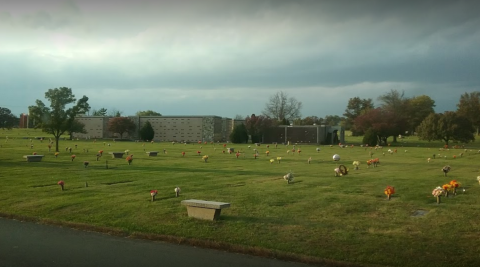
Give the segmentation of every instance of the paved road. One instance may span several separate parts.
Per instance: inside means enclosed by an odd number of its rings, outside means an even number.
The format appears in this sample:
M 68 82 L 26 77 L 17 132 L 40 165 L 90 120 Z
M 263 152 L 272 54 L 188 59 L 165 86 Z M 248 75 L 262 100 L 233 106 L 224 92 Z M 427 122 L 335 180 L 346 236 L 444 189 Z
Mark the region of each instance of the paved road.
M 134 266 L 162 266 L 181 267 L 185 266 L 232 267 L 260 266 L 291 267 L 307 267 L 308 265 L 262 258 L 252 256 L 166 243 L 125 238 L 46 225 L 0 218 L 0 267 L 41 267 L 45 266 L 52 267 L 60 266 L 64 267 L 97 266 L 107 267 Z

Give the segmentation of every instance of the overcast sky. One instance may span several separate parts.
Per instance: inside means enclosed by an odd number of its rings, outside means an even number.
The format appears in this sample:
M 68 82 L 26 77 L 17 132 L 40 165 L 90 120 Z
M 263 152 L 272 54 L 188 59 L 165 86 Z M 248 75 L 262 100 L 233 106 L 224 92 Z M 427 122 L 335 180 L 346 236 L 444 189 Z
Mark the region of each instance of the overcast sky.
M 393 89 L 404 92 L 407 97 L 429 95 L 436 103 L 436 112 L 455 110 L 461 94 L 480 90 L 480 1 L 464 1 L 422 0 L 412 1 L 364 0 L 338 1 L 226 0 L 156 1 L 150 0 L 124 1 L 106 0 L 0 0 L 0 107 L 7 107 L 16 115 L 24 112 L 39 99 L 47 103 L 43 95 L 49 88 L 70 87 L 78 98 L 87 95 L 92 109 L 122 110 L 124 115 L 131 115 L 140 110 L 153 110 L 166 115 L 213 115 L 228 117 L 261 113 L 270 96 L 282 91 L 302 102 L 302 116 L 342 115 L 351 97 L 371 98 L 377 103 L 377 97 Z

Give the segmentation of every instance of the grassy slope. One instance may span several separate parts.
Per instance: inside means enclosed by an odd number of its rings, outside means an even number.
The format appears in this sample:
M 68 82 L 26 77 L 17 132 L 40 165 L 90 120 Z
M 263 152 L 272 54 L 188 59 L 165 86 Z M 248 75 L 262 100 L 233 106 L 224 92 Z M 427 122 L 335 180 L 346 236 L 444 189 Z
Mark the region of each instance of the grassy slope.
M 390 155 L 386 148 L 375 150 L 359 147 L 345 148 L 322 146 L 319 154 L 315 150 L 317 146 L 300 145 L 301 153 L 286 153 L 291 147 L 269 145 L 270 156 L 265 156 L 266 146 L 258 147 L 260 158 L 254 159 L 253 150 L 245 145 L 230 145 L 237 150 L 247 151 L 237 159 L 234 154 L 223 154 L 222 144 L 197 144 L 145 143 L 101 141 L 61 141 L 58 159 L 48 152 L 47 142 L 28 138 L 46 135 L 35 131 L 0 131 L 0 213 L 42 218 L 54 221 L 79 223 L 112 228 L 131 233 L 147 233 L 168 235 L 262 248 L 345 262 L 399 266 L 466 266 L 480 263 L 478 241 L 480 230 L 480 187 L 475 179 L 479 175 L 477 146 L 470 145 L 466 152 L 458 148 L 439 152 L 440 143 L 423 143 L 412 138 L 391 147 L 399 151 Z M 212 222 L 195 220 L 187 217 L 185 207 L 180 205 L 180 200 L 193 198 L 229 202 L 232 207 L 223 211 L 220 221 Z M 431 192 L 434 187 L 448 182 L 456 178 L 467 190 L 465 194 L 443 199 L 441 205 L 436 204 Z M 106 152 L 129 150 L 134 156 L 133 164 L 129 166 L 124 159 L 111 159 L 107 153 L 97 162 L 95 155 L 100 148 Z M 351 170 L 345 177 L 334 177 L 333 169 L 340 164 L 331 160 L 334 153 L 340 154 L 342 163 Z M 27 163 L 21 157 L 34 151 L 45 156 L 41 163 Z M 382 163 L 376 168 L 366 166 L 370 150 Z M 397 192 L 389 202 L 382 191 L 388 184 L 394 186 Z M 288 185 L 281 177 L 291 170 L 295 173 L 295 183 Z M 156 202 L 151 203 L 149 192 L 152 188 L 160 190 Z M 453 168 L 448 177 L 444 177 L 441 168 L 448 163 Z M 209 162 L 205 164 L 197 154 L 198 150 L 209 156 Z M 158 157 L 147 157 L 144 151 L 161 151 Z M 173 190 L 176 185 L 182 188 L 182 195 L 176 199 Z M 351 163 L 355 160 L 361 161 L 360 170 L 354 171 Z M 66 148 L 72 146 L 76 159 L 72 162 Z M 63 193 L 57 184 L 57 180 L 64 180 L 66 189 Z M 269 158 L 283 157 L 281 163 L 270 164 Z M 412 216 L 418 210 L 429 212 L 424 216 L 418 217 Z M 349 143 L 360 143 L 360 138 L 347 137 Z M 434 154 L 441 154 L 429 163 L 426 159 Z M 91 162 L 88 168 L 82 167 L 85 160 Z M 180 156 L 182 151 L 187 152 L 185 157 Z M 107 159 L 109 168 L 104 168 Z M 307 164 L 309 156 L 313 162 Z

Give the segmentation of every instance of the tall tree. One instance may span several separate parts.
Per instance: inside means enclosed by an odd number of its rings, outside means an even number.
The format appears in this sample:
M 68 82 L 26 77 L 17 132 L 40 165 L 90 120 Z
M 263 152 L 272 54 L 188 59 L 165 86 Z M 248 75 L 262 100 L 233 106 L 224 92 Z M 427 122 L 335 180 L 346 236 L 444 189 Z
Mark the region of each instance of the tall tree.
M 120 135 L 120 139 L 124 138 L 123 137 L 123 134 L 128 133 L 132 133 L 136 128 L 134 121 L 127 117 L 114 117 L 109 120 L 108 125 L 108 130 L 113 133 L 117 133 Z
M 231 142 L 234 143 L 244 143 L 248 142 L 248 133 L 245 124 L 242 123 L 235 126 L 229 137 Z
M 11 113 L 10 109 L 6 108 L 0 107 L 0 128 L 9 129 L 11 129 L 19 120 L 16 116 Z
M 374 103 L 373 105 L 372 99 L 362 99 L 358 97 L 353 97 L 355 98 L 350 98 L 345 111 L 343 115 L 345 118 L 343 124 L 344 128 L 351 131 L 354 136 L 362 135 L 363 133 L 354 128 L 354 120 L 359 116 L 366 113 L 369 110 L 374 108 Z
M 396 119 L 392 122 L 390 122 L 394 127 L 392 127 L 398 131 L 392 134 L 393 138 L 393 142 L 396 142 L 397 135 L 404 134 L 408 129 L 406 122 L 407 118 L 408 105 L 409 99 L 404 97 L 404 92 L 401 93 L 396 90 L 392 89 L 390 92 L 385 94 L 378 97 L 378 100 L 382 102 L 381 108 L 385 111 L 392 115 Z M 393 125 L 396 122 L 400 123 L 397 125 Z
M 432 113 L 417 127 L 417 132 L 419 139 L 429 141 L 440 140 L 444 141 L 447 146 L 450 141 L 455 141 L 465 143 L 472 141 L 474 141 L 475 137 L 474 135 L 475 129 L 469 120 L 465 117 L 451 111 L 446 111 L 448 112 L 438 114 Z
M 255 143 L 262 142 L 263 136 L 263 134 L 267 132 L 269 129 L 275 125 L 274 121 L 270 118 L 262 115 L 258 116 L 254 114 L 250 115 L 252 116 L 247 116 L 245 119 L 245 123 L 247 130 L 248 133 L 251 137 L 253 143 Z
M 121 117 L 123 113 L 123 111 L 118 110 L 114 108 L 108 113 L 108 116 L 113 117 Z
M 473 92 L 469 93 L 465 93 L 461 95 L 459 103 L 457 105 L 457 114 L 463 116 L 469 119 L 476 129 L 476 134 L 479 135 L 480 121 L 480 116 L 477 114 L 480 114 L 480 92 Z
M 147 110 L 145 111 L 140 111 L 136 112 L 135 116 L 162 116 L 162 114 L 151 110 Z
M 101 108 L 97 110 L 95 109 L 92 110 L 92 116 L 107 116 L 107 109 L 103 108 Z
M 149 140 L 153 140 L 154 136 L 155 136 L 155 132 L 150 122 L 148 120 L 142 127 L 140 130 L 139 135 L 140 133 L 140 138 L 147 141 Z
M 293 120 L 301 117 L 300 111 L 302 107 L 302 103 L 293 97 L 289 97 L 287 94 L 282 91 L 275 93 L 275 95 L 271 96 L 263 112 L 263 115 L 274 119 L 278 121 L 287 120 Z
M 32 106 L 29 106 L 30 115 L 36 123 L 35 128 L 41 128 L 44 132 L 54 135 L 56 151 L 58 152 L 58 145 L 60 136 L 71 129 L 77 115 L 85 113 L 90 109 L 88 102 L 88 97 L 84 96 L 77 101 L 70 88 L 64 87 L 50 89 L 45 93 L 45 97 L 50 103 L 50 107 L 48 107 L 40 100 L 36 99 L 36 105 Z M 67 106 L 71 106 L 68 109 Z
M 422 96 L 418 96 L 408 99 L 407 112 L 408 125 L 410 133 L 413 134 L 415 130 L 428 115 L 434 113 L 435 101 L 428 96 L 424 95 L 420 95 Z

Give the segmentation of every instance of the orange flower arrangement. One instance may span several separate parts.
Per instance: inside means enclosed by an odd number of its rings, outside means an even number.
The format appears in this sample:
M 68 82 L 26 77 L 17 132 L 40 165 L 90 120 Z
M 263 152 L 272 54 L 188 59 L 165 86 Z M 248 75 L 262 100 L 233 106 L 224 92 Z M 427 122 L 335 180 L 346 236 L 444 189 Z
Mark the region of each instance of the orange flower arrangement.
M 390 186 L 387 186 L 384 191 L 385 195 L 386 194 L 388 198 L 389 201 L 391 197 L 391 194 L 392 196 L 395 192 L 395 191 L 394 187 Z
M 130 166 L 133 160 L 133 155 L 128 155 L 130 156 L 126 157 L 126 161 L 127 161 Z
M 73 161 L 75 159 L 76 155 L 72 154 L 74 155 L 71 155 L 71 160 Z
M 54 154 L 56 158 L 58 157 L 59 153 L 60 152 L 55 152 L 55 154 Z
M 270 153 L 268 150 L 265 152 L 267 156 L 269 156 L 269 152 Z
M 184 151 L 181 153 L 183 158 L 185 156 L 185 152 Z
M 450 184 L 453 191 L 454 195 L 456 195 L 456 190 L 459 186 L 459 184 L 456 180 L 452 180 L 451 182 L 450 180 Z

